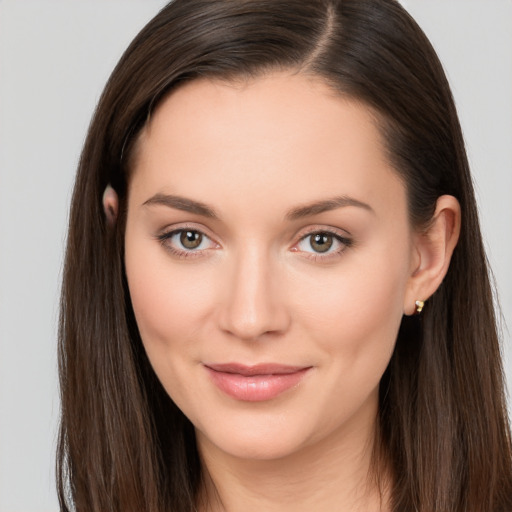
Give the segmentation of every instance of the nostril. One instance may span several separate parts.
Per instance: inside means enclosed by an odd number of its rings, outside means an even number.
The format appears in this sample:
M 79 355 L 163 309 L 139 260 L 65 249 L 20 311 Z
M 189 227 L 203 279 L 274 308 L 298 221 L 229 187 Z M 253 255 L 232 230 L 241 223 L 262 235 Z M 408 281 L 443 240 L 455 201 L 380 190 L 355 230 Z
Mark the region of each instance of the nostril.
M 221 299 L 218 304 L 219 312 L 219 327 L 225 332 L 241 340 L 252 341 L 275 336 L 287 330 L 289 325 L 289 314 L 280 280 L 273 271 L 273 262 L 270 258 L 268 251 L 261 249 L 264 244 L 255 242 L 244 246 L 238 254 L 237 258 L 230 261 L 229 272 L 224 281 L 225 285 Z
M 254 341 L 276 336 L 286 331 L 289 325 L 289 316 L 283 304 L 279 305 L 268 301 L 264 304 L 256 304 L 252 302 L 238 300 L 229 305 L 226 305 L 221 312 L 219 323 L 222 330 L 241 340 L 248 341 Z

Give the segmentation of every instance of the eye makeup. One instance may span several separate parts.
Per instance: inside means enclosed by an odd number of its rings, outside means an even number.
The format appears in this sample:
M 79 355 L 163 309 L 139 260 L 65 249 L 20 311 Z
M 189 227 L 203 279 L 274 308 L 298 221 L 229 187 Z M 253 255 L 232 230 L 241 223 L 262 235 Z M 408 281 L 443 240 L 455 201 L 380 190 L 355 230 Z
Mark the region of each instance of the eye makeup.
M 330 227 L 313 226 L 305 232 L 300 233 L 298 241 L 288 250 L 316 262 L 331 261 L 340 256 L 349 248 L 353 247 L 354 242 L 352 238 L 347 236 L 346 232 Z M 191 224 L 176 226 L 155 236 L 160 245 L 173 256 L 181 259 L 190 258 L 199 258 L 207 256 L 210 251 L 222 248 L 212 237 L 206 234 L 203 229 Z

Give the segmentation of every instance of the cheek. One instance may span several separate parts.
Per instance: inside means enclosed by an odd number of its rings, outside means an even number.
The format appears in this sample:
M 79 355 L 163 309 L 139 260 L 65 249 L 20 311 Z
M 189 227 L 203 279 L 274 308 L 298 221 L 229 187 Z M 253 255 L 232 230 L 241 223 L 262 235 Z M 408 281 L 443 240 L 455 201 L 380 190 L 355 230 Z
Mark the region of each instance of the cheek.
M 201 344 L 196 341 L 205 338 L 200 332 L 204 327 L 204 319 L 209 316 L 207 311 L 212 303 L 211 289 L 208 285 L 209 281 L 200 272 L 193 275 L 180 265 L 170 265 L 167 255 L 159 250 L 157 255 L 154 250 L 145 251 L 140 247 L 129 247 L 127 242 L 126 259 L 126 270 L 132 304 L 143 345 L 152 367 L 163 386 L 176 404 L 183 410 L 189 410 L 187 405 L 201 399 L 199 390 L 189 385 L 191 372 L 201 359 Z
M 139 331 L 149 357 L 164 352 L 178 351 L 183 347 L 189 351 L 195 346 L 187 342 L 197 337 L 197 332 L 202 326 L 211 306 L 214 287 L 207 268 L 200 268 L 196 265 L 192 272 L 186 261 L 182 264 L 170 263 L 170 257 L 152 240 L 144 242 L 133 241 L 127 232 L 125 262 L 130 295 Z
M 340 265 L 336 272 L 322 277 L 317 274 L 301 291 L 302 300 L 300 306 L 301 314 L 297 316 L 301 329 L 320 351 L 319 366 L 325 371 L 324 392 L 316 398 L 321 409 L 338 411 L 336 415 L 329 416 L 324 425 L 326 429 L 335 428 L 338 422 L 353 417 L 364 404 L 375 404 L 379 384 L 394 350 L 397 335 L 403 314 L 403 301 L 406 279 L 404 256 L 381 251 L 377 260 L 374 256 L 363 257 L 362 252 Z
M 324 276 L 318 274 L 311 279 L 300 292 L 300 307 L 302 314 L 299 320 L 303 325 L 331 355 L 343 352 L 344 360 L 353 364 L 357 358 L 373 358 L 380 365 L 387 362 L 392 352 L 402 317 L 408 265 L 407 252 L 396 248 L 388 248 L 384 245 L 377 250 L 347 253 L 347 258 L 336 270 Z

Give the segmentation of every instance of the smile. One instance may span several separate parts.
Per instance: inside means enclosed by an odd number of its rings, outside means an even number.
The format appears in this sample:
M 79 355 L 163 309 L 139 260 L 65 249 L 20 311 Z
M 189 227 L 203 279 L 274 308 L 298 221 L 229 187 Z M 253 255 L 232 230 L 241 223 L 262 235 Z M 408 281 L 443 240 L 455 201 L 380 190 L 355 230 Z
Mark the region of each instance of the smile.
M 236 363 L 204 365 L 213 383 L 222 391 L 233 398 L 243 401 L 254 402 L 271 400 L 286 391 L 298 385 L 311 367 L 301 367 L 271 364 L 263 364 L 252 366 L 247 366 Z

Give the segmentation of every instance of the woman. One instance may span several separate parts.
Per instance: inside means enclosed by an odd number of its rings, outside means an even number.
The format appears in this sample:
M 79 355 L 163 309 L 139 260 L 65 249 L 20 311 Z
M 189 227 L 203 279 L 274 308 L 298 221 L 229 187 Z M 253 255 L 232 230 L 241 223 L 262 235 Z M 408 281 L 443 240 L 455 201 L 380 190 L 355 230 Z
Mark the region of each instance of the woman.
M 62 510 L 225 510 L 512 511 L 512 457 L 492 299 L 465 150 L 451 94 L 438 59 L 423 33 L 395 0 L 286 2 L 177 0 L 161 11 L 133 41 L 111 76 L 93 120 L 79 166 L 71 213 L 62 302 L 60 346 L 62 417 L 58 464 Z

